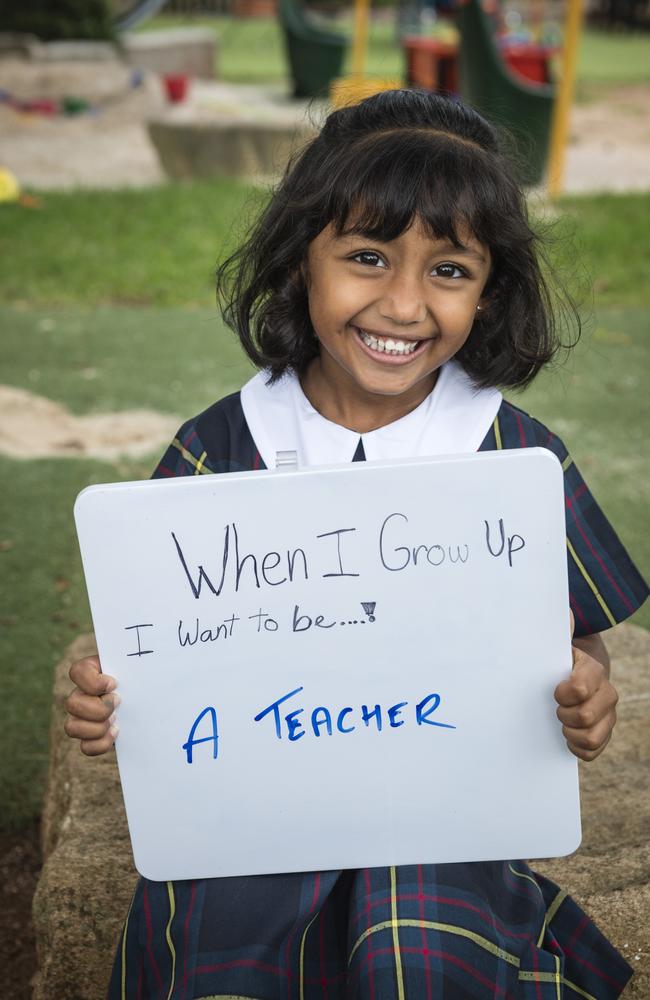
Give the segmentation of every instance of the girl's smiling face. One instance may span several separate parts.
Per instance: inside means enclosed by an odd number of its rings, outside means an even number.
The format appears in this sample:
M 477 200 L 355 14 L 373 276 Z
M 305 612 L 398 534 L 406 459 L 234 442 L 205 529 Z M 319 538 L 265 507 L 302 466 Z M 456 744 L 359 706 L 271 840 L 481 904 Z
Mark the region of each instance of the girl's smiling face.
M 306 271 L 310 319 L 320 345 L 320 356 L 314 360 L 303 379 L 303 389 L 315 408 L 329 419 L 363 433 L 399 418 L 414 409 L 433 389 L 439 367 L 455 355 L 468 338 L 491 268 L 490 251 L 467 232 L 460 230 L 461 248 L 444 239 L 434 240 L 418 219 L 394 241 L 382 242 L 352 232 L 338 236 L 330 224 L 309 244 Z

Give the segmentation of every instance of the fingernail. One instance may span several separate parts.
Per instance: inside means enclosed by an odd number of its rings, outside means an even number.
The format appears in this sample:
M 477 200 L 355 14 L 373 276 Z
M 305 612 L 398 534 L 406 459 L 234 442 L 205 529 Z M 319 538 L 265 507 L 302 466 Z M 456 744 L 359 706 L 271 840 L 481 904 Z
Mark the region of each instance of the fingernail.
M 122 701 L 121 697 L 117 693 L 113 693 L 112 695 L 112 699 L 114 707 L 116 708 L 120 705 Z
M 117 682 L 114 677 L 109 677 L 106 684 L 106 693 L 114 691 L 117 686 Z
M 114 712 L 109 718 L 109 723 L 112 727 L 112 725 L 117 725 L 117 718 Z
M 109 730 L 114 742 L 115 742 L 119 732 L 119 726 L 116 722 L 111 725 Z

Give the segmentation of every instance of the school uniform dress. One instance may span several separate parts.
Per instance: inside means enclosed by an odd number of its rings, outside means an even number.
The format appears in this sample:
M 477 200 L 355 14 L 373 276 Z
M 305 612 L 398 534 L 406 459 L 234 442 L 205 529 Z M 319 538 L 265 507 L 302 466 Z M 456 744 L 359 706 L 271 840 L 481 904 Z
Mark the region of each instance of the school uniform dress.
M 494 997 L 506 1000 L 607 1000 L 621 994 L 633 971 L 572 898 L 521 860 L 459 864 L 424 865 L 167 882 L 139 881 L 118 946 L 109 993 L 110 999 L 208 1000 L 465 1000 Z M 434 390 L 415 411 L 386 427 L 361 436 L 320 416 L 306 399 L 295 376 L 289 375 L 271 387 L 260 373 L 243 388 L 183 425 L 156 469 L 156 478 L 274 468 L 277 451 L 296 451 L 299 465 L 542 446 L 558 456 L 564 471 L 570 601 L 578 636 L 600 632 L 630 616 L 643 602 L 649 591 L 585 484 L 562 442 L 548 429 L 490 389 L 476 391 L 455 361 L 443 366 Z

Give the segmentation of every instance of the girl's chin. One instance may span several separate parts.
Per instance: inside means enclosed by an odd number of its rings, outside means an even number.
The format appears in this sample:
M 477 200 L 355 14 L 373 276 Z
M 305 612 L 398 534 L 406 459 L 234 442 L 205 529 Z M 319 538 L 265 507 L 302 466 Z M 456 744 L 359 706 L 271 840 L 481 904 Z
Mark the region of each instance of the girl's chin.
M 422 400 L 433 390 L 437 377 L 437 370 L 415 370 L 405 366 L 388 368 L 378 371 L 373 367 L 374 371 L 365 365 L 349 367 L 348 373 L 356 385 L 356 389 L 375 397 L 397 398 L 402 396 L 410 400 L 415 399 Z

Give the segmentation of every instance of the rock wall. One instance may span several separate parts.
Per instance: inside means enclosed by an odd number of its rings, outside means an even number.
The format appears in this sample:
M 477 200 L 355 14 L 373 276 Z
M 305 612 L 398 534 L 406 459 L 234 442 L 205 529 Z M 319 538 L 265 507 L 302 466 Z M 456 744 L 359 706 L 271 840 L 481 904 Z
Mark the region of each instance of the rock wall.
M 114 754 L 95 759 L 85 758 L 63 732 L 64 700 L 72 686 L 67 677 L 70 662 L 95 651 L 92 636 L 82 636 L 73 643 L 56 669 L 52 723 L 50 771 L 43 816 L 44 867 L 33 902 L 39 966 L 35 979 L 34 1000 L 101 1000 L 105 995 L 115 948 L 136 881 Z M 650 999 L 650 957 L 647 938 L 650 924 L 650 801 L 648 776 L 650 772 L 650 683 L 647 670 L 650 657 L 650 633 L 631 624 L 611 630 L 607 639 L 613 662 L 612 674 L 620 694 L 619 721 L 612 744 L 597 761 L 580 767 L 584 838 L 580 850 L 570 858 L 534 863 L 534 867 L 566 888 L 589 913 L 635 969 L 636 975 L 625 994 L 626 1000 Z M 552 788 L 542 791 L 552 797 Z
M 650 925 L 650 737 L 650 633 L 633 625 L 620 625 L 604 635 L 612 661 L 612 678 L 619 694 L 618 721 L 611 743 L 595 762 L 580 765 L 580 774 L 583 839 L 580 849 L 570 858 L 533 863 L 533 867 L 567 889 L 589 914 L 635 970 L 635 976 L 624 994 L 626 1000 L 650 1000 L 650 953 L 648 929 Z
M 72 687 L 67 675 L 71 663 L 83 656 L 96 652 L 93 636 L 81 636 L 68 649 L 55 674 L 50 751 L 50 770 L 44 806 L 42 833 L 44 865 L 33 903 L 33 914 L 37 944 L 38 968 L 34 982 L 34 1000 L 100 1000 L 105 996 L 116 945 L 137 879 L 133 864 L 115 757 L 113 753 L 100 758 L 86 758 L 79 751 L 78 743 L 69 739 L 63 731 L 64 701 Z

